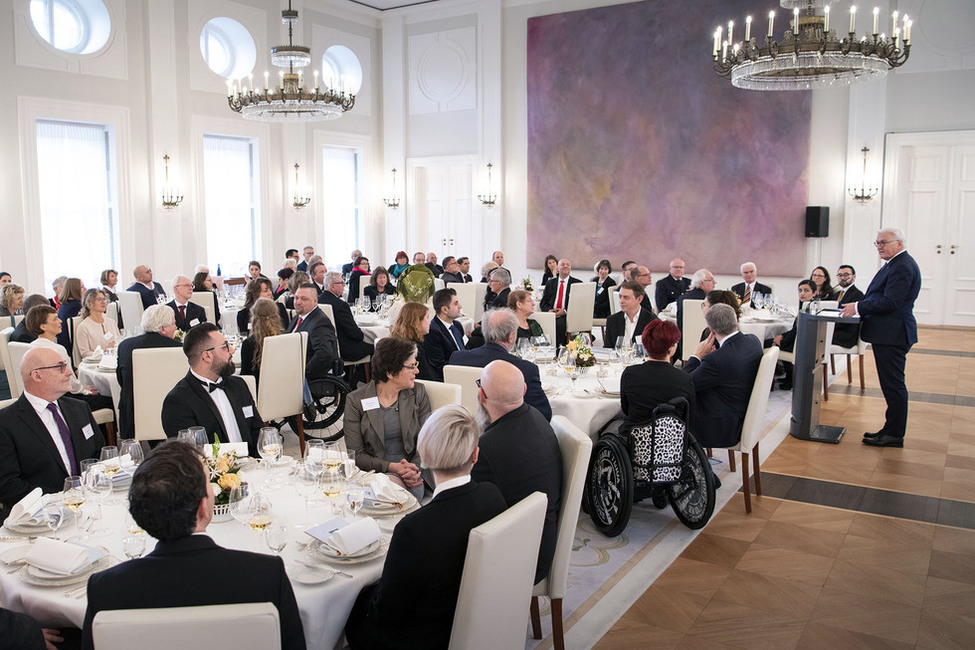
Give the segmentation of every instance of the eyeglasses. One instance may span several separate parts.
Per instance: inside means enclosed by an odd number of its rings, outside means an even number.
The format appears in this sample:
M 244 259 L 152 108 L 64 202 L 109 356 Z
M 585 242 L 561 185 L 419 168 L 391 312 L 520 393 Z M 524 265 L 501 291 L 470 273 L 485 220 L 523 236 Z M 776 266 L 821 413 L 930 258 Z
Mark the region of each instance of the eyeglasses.
M 33 369 L 36 370 L 57 369 L 59 373 L 64 373 L 68 366 L 66 362 L 61 362 L 55 365 L 40 367 Z
M 204 350 L 206 352 L 210 352 L 215 350 L 224 348 L 228 350 L 229 352 L 230 346 L 230 342 L 226 340 L 224 344 L 209 348 Z
M 875 241 L 874 243 L 875 247 L 880 248 L 881 248 L 887 245 L 887 244 L 891 244 L 897 241 L 901 241 L 899 240 L 885 240 Z
M 418 363 L 414 362 L 413 364 L 404 364 L 401 369 L 407 370 L 416 371 L 418 367 Z
M 853 274 L 851 273 L 837 273 L 837 277 L 841 277 L 839 278 L 846 277 L 852 277 Z

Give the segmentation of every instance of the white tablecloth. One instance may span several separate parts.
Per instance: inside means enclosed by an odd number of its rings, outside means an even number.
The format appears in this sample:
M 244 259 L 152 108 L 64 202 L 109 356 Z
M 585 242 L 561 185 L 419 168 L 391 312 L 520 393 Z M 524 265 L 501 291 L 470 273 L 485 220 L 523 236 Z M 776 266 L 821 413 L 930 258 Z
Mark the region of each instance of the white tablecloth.
M 120 390 L 120 386 L 116 376 L 115 370 L 101 370 L 94 364 L 83 363 L 78 366 L 77 373 L 78 377 L 83 386 L 94 386 L 101 395 L 111 396 L 113 403 L 117 406 L 119 402 Z
M 619 396 L 611 396 L 602 394 L 602 388 L 596 375 L 597 369 L 593 367 L 584 375 L 578 377 L 575 386 L 571 386 L 571 380 L 554 364 L 540 364 L 539 368 L 543 387 L 546 391 L 554 415 L 563 415 L 591 436 L 595 441 L 597 432 L 605 425 L 621 413 L 620 400 Z M 611 372 L 610 375 L 618 377 L 621 373 Z M 553 392 L 556 387 L 560 390 L 561 394 Z M 606 365 L 600 364 L 599 367 L 606 369 Z
M 791 329 L 794 316 L 777 317 L 771 318 L 769 312 L 763 312 L 759 318 L 753 313 L 744 313 L 739 322 L 740 331 L 749 334 L 753 334 L 763 342 Z M 669 309 L 657 315 L 661 319 L 676 323 L 676 317 Z

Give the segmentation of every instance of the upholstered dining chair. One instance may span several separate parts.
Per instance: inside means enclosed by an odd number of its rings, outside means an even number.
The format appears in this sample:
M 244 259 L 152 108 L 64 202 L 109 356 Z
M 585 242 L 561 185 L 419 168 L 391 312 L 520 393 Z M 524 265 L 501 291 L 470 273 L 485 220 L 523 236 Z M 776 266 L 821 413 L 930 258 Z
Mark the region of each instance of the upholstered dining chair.
M 478 367 L 474 367 L 451 365 L 449 364 L 444 367 L 444 382 L 460 386 L 461 392 L 461 400 L 460 404 L 466 408 L 472 415 L 476 415 L 478 411 L 478 390 L 476 382 L 480 377 L 483 369 Z
M 366 382 L 370 381 L 371 377 L 371 355 L 367 355 L 360 359 L 352 361 L 344 361 L 344 366 L 350 366 L 363 365 L 364 369 Z M 332 305 L 326 304 L 318 304 L 319 307 L 328 318 L 330 322 L 335 328 L 335 322 L 334 311 Z M 338 341 L 336 337 L 336 353 L 341 357 Z
M 569 302 L 566 311 L 566 333 L 570 338 L 572 334 L 583 332 L 591 334 L 593 327 L 593 309 L 595 297 L 595 283 L 589 282 L 583 282 L 572 285 L 569 295 Z M 566 342 L 560 341 L 555 345 L 562 345 Z
M 461 386 L 455 384 L 438 382 L 436 381 L 415 379 L 416 383 L 423 385 L 427 394 L 432 412 L 443 406 L 451 404 L 462 404 L 462 396 Z
M 168 393 L 188 371 L 188 363 L 182 348 L 150 348 L 133 350 L 132 363 L 134 438 L 139 441 L 148 440 L 164 440 L 167 436 L 162 426 L 161 415 L 163 402 Z
M 684 300 L 681 309 L 682 322 L 677 323 L 682 335 L 682 361 L 686 361 L 697 349 L 701 334 L 707 326 L 702 309 L 703 300 Z
M 477 292 L 476 285 L 471 283 L 447 282 L 446 288 L 455 290 L 463 312 L 473 318 L 476 313 L 476 296 Z
M 24 389 L 20 374 L 23 357 L 31 347 L 29 344 L 17 342 L 8 342 L 7 347 L 10 363 L 6 365 L 6 371 L 11 392 L 11 397 L 18 397 L 23 393 Z
M 536 312 L 530 317 L 537 321 L 542 328 L 546 337 L 552 346 L 558 346 L 559 342 L 556 339 L 556 320 L 554 312 Z
M 302 457 L 304 456 L 305 439 L 303 424 L 304 388 L 307 336 L 307 332 L 297 332 L 265 338 L 256 400 L 257 409 L 265 422 L 296 416 L 298 440 Z
M 8 327 L 0 331 L 0 361 L 2 361 L 2 366 L 5 370 L 11 396 L 16 399 L 21 393 L 19 373 L 14 373 L 9 347 L 9 338 L 15 328 Z
M 144 309 L 141 296 L 138 292 L 130 291 L 121 291 L 117 294 L 119 298 L 118 303 L 122 318 L 127 330 L 136 333 L 141 333 L 141 320 Z
M 206 315 L 207 322 L 216 324 L 215 300 L 213 292 L 208 291 L 193 291 L 190 301 L 204 308 Z

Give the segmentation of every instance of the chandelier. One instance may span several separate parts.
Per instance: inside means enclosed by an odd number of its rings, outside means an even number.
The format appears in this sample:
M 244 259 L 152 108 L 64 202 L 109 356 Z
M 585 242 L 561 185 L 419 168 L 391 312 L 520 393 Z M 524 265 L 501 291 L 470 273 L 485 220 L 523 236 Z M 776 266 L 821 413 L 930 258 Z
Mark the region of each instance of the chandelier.
M 338 89 L 334 87 L 335 80 L 329 79 L 325 88 L 320 87 L 318 70 L 314 72 L 314 87 L 309 87 L 303 73 L 294 71 L 308 66 L 311 60 L 310 48 L 293 44 L 293 31 L 298 18 L 298 11 L 291 8 L 291 0 L 289 0 L 288 9 L 282 11 L 282 23 L 288 27 L 288 45 L 271 47 L 271 64 L 282 69 L 278 85 L 272 89 L 269 85 L 269 73 L 265 72 L 264 89 L 255 88 L 252 75 L 248 75 L 249 85 L 241 78 L 238 83 L 228 80 L 228 102 L 231 109 L 240 114 L 246 119 L 271 122 L 320 121 L 336 119 L 354 106 L 355 96 L 349 87 Z
M 757 90 L 804 90 L 849 84 L 853 81 L 884 76 L 890 69 L 903 65 L 909 57 L 912 22 L 906 13 L 900 20 L 898 11 L 891 13 L 891 35 L 880 31 L 879 8 L 872 9 L 872 31 L 857 38 L 856 30 L 857 6 L 850 6 L 848 33 L 841 39 L 830 25 L 830 5 L 824 5 L 824 0 L 780 0 L 781 7 L 791 10 L 791 29 L 786 29 L 781 42 L 773 41 L 774 11 L 768 13 L 768 30 L 765 43 L 760 47 L 751 33 L 752 16 L 745 18 L 744 41 L 734 42 L 734 21 L 728 23 L 725 37 L 720 26 L 714 33 L 712 56 L 716 73 L 730 79 L 735 87 Z

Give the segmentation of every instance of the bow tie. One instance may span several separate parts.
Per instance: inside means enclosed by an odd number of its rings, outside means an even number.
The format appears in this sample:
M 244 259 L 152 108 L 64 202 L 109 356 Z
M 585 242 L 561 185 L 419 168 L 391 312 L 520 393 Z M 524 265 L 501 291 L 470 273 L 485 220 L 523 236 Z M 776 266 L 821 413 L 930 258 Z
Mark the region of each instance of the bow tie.
M 225 386 L 222 382 L 220 383 L 215 383 L 200 381 L 201 385 L 208 390 L 209 393 L 211 393 L 218 389 L 225 390 Z

